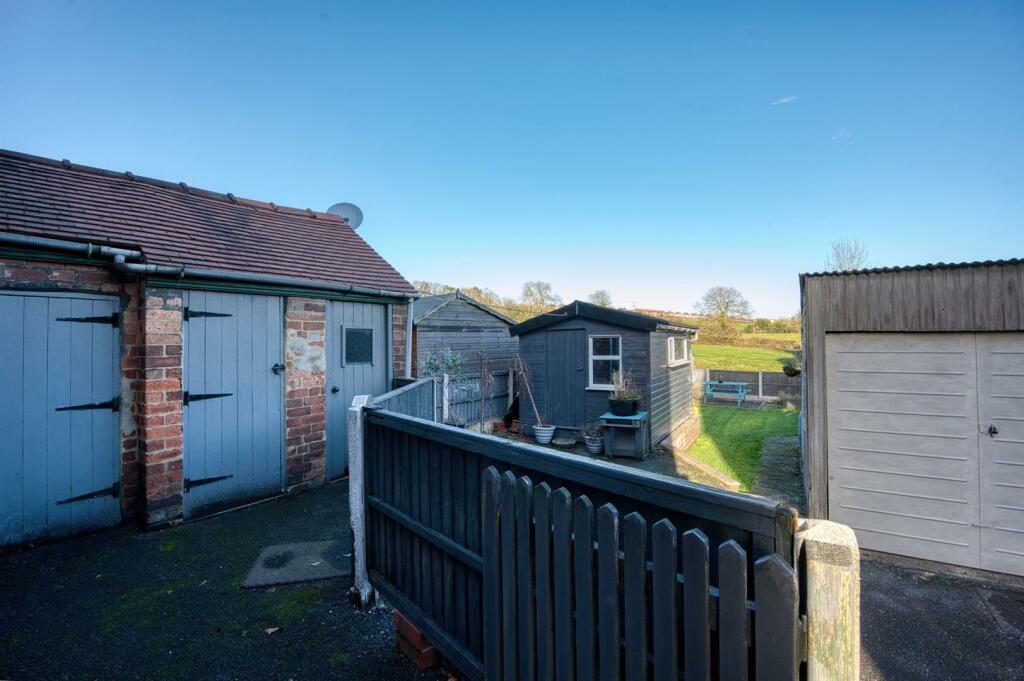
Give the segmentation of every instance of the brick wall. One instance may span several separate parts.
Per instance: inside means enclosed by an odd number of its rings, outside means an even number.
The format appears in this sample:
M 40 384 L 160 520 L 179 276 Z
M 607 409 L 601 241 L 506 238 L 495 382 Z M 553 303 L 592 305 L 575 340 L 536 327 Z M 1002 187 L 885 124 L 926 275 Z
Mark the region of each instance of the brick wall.
M 393 375 L 397 379 L 405 376 L 405 349 L 407 328 L 406 330 L 408 310 L 408 305 L 402 304 L 394 304 L 392 307 L 392 353 Z
M 326 473 L 326 402 L 325 398 L 326 372 L 325 347 L 326 323 L 326 305 L 325 301 L 306 298 L 287 298 L 285 311 L 286 339 L 285 351 L 286 429 L 286 485 L 289 489 L 305 487 L 324 482 Z
M 181 293 L 173 290 L 147 289 L 140 310 L 140 324 L 145 344 L 142 348 L 142 375 L 131 384 L 137 398 L 133 407 L 142 425 L 140 436 L 143 464 L 143 477 L 146 500 L 146 525 L 153 526 L 180 520 L 183 510 L 183 410 L 182 389 L 183 310 Z
M 139 331 L 139 284 L 124 281 L 105 267 L 76 264 L 53 263 L 20 259 L 0 259 L 0 289 L 75 291 L 119 296 L 121 300 L 122 319 L 120 332 L 121 354 L 121 424 L 120 428 L 121 492 L 122 513 L 127 520 L 138 514 L 142 497 L 141 480 L 141 460 L 139 446 L 139 433 L 141 418 L 136 405 L 137 393 L 131 385 L 142 376 L 142 341 Z

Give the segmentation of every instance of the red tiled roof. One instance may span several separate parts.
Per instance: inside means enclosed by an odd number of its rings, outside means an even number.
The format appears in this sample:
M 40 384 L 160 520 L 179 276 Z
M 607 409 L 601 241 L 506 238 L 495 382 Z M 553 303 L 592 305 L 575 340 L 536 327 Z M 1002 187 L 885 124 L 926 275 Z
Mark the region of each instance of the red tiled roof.
M 415 292 L 414 287 L 337 215 L 283 207 L 166 182 L 0 150 L 0 228 L 11 232 L 141 249 L 147 263 L 198 267 L 294 277 L 401 292 Z

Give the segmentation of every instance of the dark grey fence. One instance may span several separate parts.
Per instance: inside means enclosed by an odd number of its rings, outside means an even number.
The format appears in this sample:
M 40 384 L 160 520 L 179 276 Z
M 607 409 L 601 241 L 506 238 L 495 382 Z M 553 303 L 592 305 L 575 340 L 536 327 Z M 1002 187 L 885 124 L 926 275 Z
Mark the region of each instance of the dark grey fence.
M 471 679 L 620 679 L 626 663 L 630 678 L 796 679 L 799 656 L 796 574 L 791 565 L 797 513 L 788 506 L 480 434 L 377 408 L 366 408 L 365 439 L 367 568 L 371 585 L 420 628 L 462 674 Z
M 747 383 L 748 399 L 764 399 L 773 400 L 782 392 L 799 395 L 801 391 L 801 376 L 789 377 L 784 372 L 735 371 L 714 369 L 696 368 L 693 372 L 694 385 L 697 395 L 703 396 L 704 380 L 729 381 L 741 381 Z

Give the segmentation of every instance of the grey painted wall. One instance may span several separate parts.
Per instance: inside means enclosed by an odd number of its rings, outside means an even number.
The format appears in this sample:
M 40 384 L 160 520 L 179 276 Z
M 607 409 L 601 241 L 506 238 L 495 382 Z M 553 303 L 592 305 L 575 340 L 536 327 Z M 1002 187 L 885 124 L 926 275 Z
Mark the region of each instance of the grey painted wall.
M 414 326 L 417 376 L 425 376 L 424 363 L 432 352 L 448 347 L 462 354 L 466 362 L 466 375 L 478 375 L 480 371 L 480 352 L 484 352 L 490 372 L 507 370 L 519 347 L 519 340 L 508 333 L 509 325 L 504 321 L 465 301 L 456 299 L 438 309 Z
M 652 445 L 656 444 L 668 435 L 690 415 L 692 407 L 692 361 L 671 367 L 668 364 L 668 339 L 682 334 L 671 334 L 663 332 L 650 333 L 650 405 L 651 419 L 650 428 Z

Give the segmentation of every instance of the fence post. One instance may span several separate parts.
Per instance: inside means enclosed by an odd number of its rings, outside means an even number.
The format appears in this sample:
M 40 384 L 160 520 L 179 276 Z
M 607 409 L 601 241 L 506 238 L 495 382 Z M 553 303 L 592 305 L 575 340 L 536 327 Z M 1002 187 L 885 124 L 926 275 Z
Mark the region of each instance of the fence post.
M 764 371 L 758 371 L 758 397 L 761 402 L 764 398 L 763 391 L 763 379 Z
M 449 375 L 446 373 L 442 375 L 442 423 L 448 423 L 450 406 L 449 397 Z
M 805 588 L 807 617 L 807 681 L 857 681 L 860 670 L 860 571 L 858 543 L 851 527 L 829 521 L 812 519 L 802 521 L 794 538 L 795 556 Z
M 508 371 L 508 380 L 506 412 L 511 409 L 514 398 L 514 370 L 510 367 Z
M 348 409 L 347 415 L 348 427 L 348 457 L 350 522 L 353 538 L 353 589 L 361 607 L 365 607 L 370 601 L 373 589 L 368 580 L 366 553 L 365 518 L 364 431 L 364 418 L 363 408 L 370 400 L 370 395 L 357 395 Z

